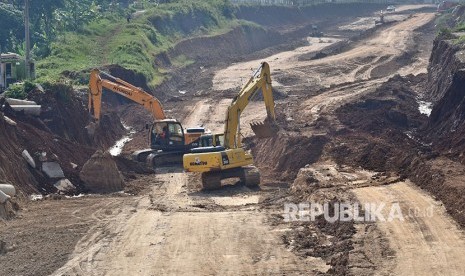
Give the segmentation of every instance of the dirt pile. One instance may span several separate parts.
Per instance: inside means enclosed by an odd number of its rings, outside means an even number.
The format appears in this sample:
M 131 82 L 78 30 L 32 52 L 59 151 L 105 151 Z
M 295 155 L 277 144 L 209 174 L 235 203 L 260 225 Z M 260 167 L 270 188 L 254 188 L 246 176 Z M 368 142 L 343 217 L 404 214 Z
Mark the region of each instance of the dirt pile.
M 255 161 L 259 168 L 269 172 L 274 172 L 276 178 L 285 181 L 292 181 L 296 176 L 300 168 L 318 161 L 322 153 L 324 147 L 328 140 L 325 136 L 318 136 L 306 137 L 295 134 L 287 134 L 280 132 L 277 136 L 266 139 L 245 139 L 245 141 L 251 148 Z
M 47 130 L 61 137 L 74 142 L 87 145 L 91 145 L 91 141 L 84 128 L 90 120 L 90 116 L 84 105 L 83 100 L 80 99 L 71 86 L 60 84 L 47 85 L 44 91 L 35 90 L 28 94 L 28 99 L 35 101 L 38 104 L 42 106 L 40 119 L 45 127 L 43 130 Z
M 122 191 L 124 187 L 124 180 L 122 175 L 118 168 L 116 163 L 108 152 L 97 151 L 84 165 L 79 175 L 81 179 L 85 184 L 85 186 L 90 192 L 99 193 L 110 193 L 115 192 Z
M 336 111 L 337 117 L 346 128 L 339 131 L 327 150 L 332 157 L 338 162 L 363 167 L 371 170 L 386 171 L 400 169 L 413 158 L 410 154 L 416 155 L 416 151 L 411 152 L 412 147 L 422 149 L 421 144 L 410 138 L 411 132 L 426 122 L 427 117 L 419 113 L 415 93 L 409 86 L 411 82 L 406 78 L 397 76 L 392 78 L 373 93 L 356 102 L 344 105 Z
M 377 171 L 391 171 L 397 173 L 403 178 L 408 178 L 421 187 L 434 195 L 443 202 L 447 210 L 461 225 L 465 225 L 465 216 L 461 210 L 465 203 L 462 196 L 465 191 L 465 182 L 462 176 L 453 172 L 464 171 L 460 164 L 444 158 L 437 158 L 441 153 L 437 151 L 434 145 L 427 144 L 424 140 L 425 135 L 422 126 L 426 125 L 428 118 L 419 113 L 415 92 L 408 87 L 417 85 L 408 78 L 396 77 L 384 84 L 375 92 L 357 102 L 344 105 L 336 111 L 339 120 L 344 124 L 345 128 L 337 132 L 332 140 L 325 149 L 325 154 L 327 154 L 340 164 L 347 164 L 353 166 L 360 166 L 366 169 Z M 435 132 L 434 127 L 430 131 Z M 450 114 L 455 112 L 446 112 Z M 451 169 L 455 167 L 461 168 Z
M 66 179 L 74 186 L 73 193 L 80 193 L 85 189 L 79 177 L 79 170 L 95 151 L 95 147 L 108 148 L 114 144 L 126 131 L 120 122 L 118 116 L 103 116 L 101 126 L 94 137 L 90 137 L 84 127 L 90 122 L 90 117 L 83 102 L 85 97 L 81 98 L 79 92 L 72 90 L 70 86 L 59 84 L 45 86 L 45 90 L 35 90 L 29 93 L 28 99 L 35 101 L 42 106 L 42 112 L 40 116 L 36 117 L 12 110 L 4 99 L 0 99 L 0 151 L 0 181 L 13 184 L 18 190 L 20 195 L 27 195 L 35 193 L 41 193 L 45 194 L 57 192 L 57 185 L 58 181 Z M 53 171 L 59 173 L 60 177 L 47 174 L 43 166 L 50 166 L 56 167 Z M 30 165 L 22 155 L 25 150 L 30 157 Z M 10 119 L 5 119 L 4 115 Z
M 23 191 L 27 193 L 35 192 L 38 185 L 38 183 L 30 171 L 26 162 L 22 159 L 21 154 L 22 148 L 18 140 L 19 133 L 21 133 L 17 126 L 14 126 L 7 123 L 2 112 L 0 112 L 0 182 L 7 183 L 12 183 Z M 1 98 L 0 100 L 0 107 L 1 105 Z
M 67 140 L 81 144 L 91 146 L 95 146 L 103 148 L 108 148 L 113 145 L 115 141 L 124 135 L 126 131 L 116 114 L 104 114 L 101 119 L 101 123 L 95 134 L 91 137 L 87 132 L 86 127 L 92 120 L 86 105 L 87 103 L 87 95 L 80 96 L 71 86 L 58 83 L 51 85 L 47 85 L 44 92 L 36 90 L 29 94 L 28 98 L 35 101 L 42 106 L 42 112 L 39 120 L 39 125 L 43 126 L 43 130 L 51 132 Z

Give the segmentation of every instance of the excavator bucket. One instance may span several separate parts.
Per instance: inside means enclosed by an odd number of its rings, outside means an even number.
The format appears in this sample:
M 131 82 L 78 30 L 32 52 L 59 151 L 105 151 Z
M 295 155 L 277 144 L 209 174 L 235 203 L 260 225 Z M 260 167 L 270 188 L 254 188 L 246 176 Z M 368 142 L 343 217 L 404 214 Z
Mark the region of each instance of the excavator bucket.
M 262 122 L 252 122 L 250 125 L 257 138 L 267 138 L 271 137 L 276 136 L 279 130 L 279 129 L 275 122 L 271 122 L 268 120 L 266 120 Z

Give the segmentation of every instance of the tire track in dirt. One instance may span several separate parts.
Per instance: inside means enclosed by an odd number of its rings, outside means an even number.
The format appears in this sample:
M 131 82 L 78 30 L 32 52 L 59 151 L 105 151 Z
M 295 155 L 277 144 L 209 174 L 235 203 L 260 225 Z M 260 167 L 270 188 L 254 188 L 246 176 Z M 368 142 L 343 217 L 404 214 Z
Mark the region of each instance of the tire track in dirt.
M 370 79 L 371 71 L 377 67 L 385 64 L 400 56 L 407 51 L 410 46 L 414 43 L 412 35 L 413 31 L 432 21 L 435 15 L 432 13 L 419 13 L 405 20 L 378 32 L 372 38 L 354 43 L 350 50 L 338 54 L 315 60 L 298 60 L 299 56 L 320 50 L 334 43 L 336 40 L 332 38 L 320 38 L 324 41 L 332 41 L 330 42 L 320 43 L 314 40 L 310 40 L 311 45 L 305 47 L 299 48 L 294 51 L 285 52 L 274 55 L 265 60 L 269 63 L 272 71 L 272 75 L 279 70 L 279 74 L 284 74 L 294 76 L 302 76 L 310 83 L 327 87 L 344 83 Z M 246 79 L 250 73 L 252 68 L 257 67 L 262 60 L 255 60 L 236 64 L 218 72 L 213 78 L 214 89 L 218 90 L 237 87 L 240 82 L 237 80 Z M 366 68 L 367 63 L 364 59 L 368 56 L 374 57 L 369 63 L 370 67 Z M 404 68 L 403 74 L 409 74 L 408 68 Z
M 378 227 L 387 235 L 390 245 L 396 252 L 395 260 L 396 264 L 394 275 L 465 275 L 465 264 L 462 259 L 465 246 L 465 235 L 447 213 L 441 203 L 434 200 L 431 196 L 409 182 L 401 182 L 394 184 L 377 187 L 367 187 L 353 190 L 362 204 L 371 203 L 385 203 L 387 207 L 399 202 L 405 221 L 395 220 L 388 222 L 377 222 Z M 387 219 L 390 208 L 385 208 L 383 214 Z

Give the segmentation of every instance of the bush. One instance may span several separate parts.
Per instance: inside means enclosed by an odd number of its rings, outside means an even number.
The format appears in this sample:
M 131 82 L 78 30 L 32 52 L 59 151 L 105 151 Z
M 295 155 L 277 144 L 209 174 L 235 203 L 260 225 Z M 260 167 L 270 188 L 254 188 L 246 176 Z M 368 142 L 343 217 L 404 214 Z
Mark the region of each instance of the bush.
M 27 98 L 27 94 L 24 90 L 24 84 L 22 83 L 17 83 L 10 85 L 6 90 L 4 96 L 8 98 L 22 99 L 23 100 Z
M 443 38 L 444 39 L 450 39 L 454 37 L 451 30 L 449 28 L 443 27 L 441 28 L 440 28 L 439 32 L 439 36 Z
M 36 84 L 29 81 L 25 81 L 24 83 L 15 83 L 9 86 L 6 90 L 4 96 L 8 98 L 21 99 L 23 100 L 27 98 L 29 93 L 37 87 Z

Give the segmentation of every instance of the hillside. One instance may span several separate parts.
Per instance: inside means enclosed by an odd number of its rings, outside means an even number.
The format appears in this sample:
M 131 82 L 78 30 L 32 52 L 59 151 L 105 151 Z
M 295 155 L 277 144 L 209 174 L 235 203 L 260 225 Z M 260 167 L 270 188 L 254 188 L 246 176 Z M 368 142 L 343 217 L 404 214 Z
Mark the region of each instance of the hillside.
M 66 32 L 58 36 L 56 40 L 51 45 L 51 52 L 49 56 L 38 62 L 38 81 L 55 80 L 65 77 L 69 77 L 82 84 L 86 83 L 86 74 L 89 68 L 113 64 L 118 64 L 145 76 L 149 84 L 154 85 L 158 84 L 162 81 L 165 72 L 154 63 L 156 56 L 161 54 L 181 40 L 188 37 L 218 34 L 247 23 L 235 19 L 233 14 L 232 7 L 224 1 L 174 1 L 170 3 L 157 5 L 149 4 L 127 10 L 127 14 L 110 14 L 92 21 L 77 32 Z M 178 55 L 169 61 L 173 67 L 182 67 L 192 62 L 182 55 Z
M 167 78 L 171 77 L 169 73 L 198 61 L 197 52 L 193 53 L 189 47 L 194 47 L 196 42 L 203 48 L 207 57 L 212 49 L 217 47 L 208 47 L 204 39 L 216 37 L 235 31 L 245 35 L 240 38 L 235 38 L 227 43 L 237 43 L 238 48 L 250 47 L 249 52 L 284 42 L 282 33 L 288 25 L 295 30 L 297 25 L 303 31 L 299 36 L 307 32 L 304 26 L 327 19 L 321 15 L 329 12 L 334 17 L 331 21 L 352 13 L 357 9 L 361 11 L 373 10 L 381 5 L 353 4 L 328 4 L 298 8 L 294 7 L 258 6 L 250 5 L 243 6 L 233 5 L 228 0 L 191 1 L 187 2 L 177 0 L 162 4 L 147 3 L 127 9 L 118 13 L 110 12 L 103 16 L 98 16 L 77 30 L 60 33 L 50 45 L 50 55 L 38 62 L 38 81 L 70 80 L 76 84 L 86 84 L 89 68 L 117 64 L 143 76 L 147 85 L 153 88 Z M 222 50 L 230 48 L 228 44 Z M 193 40 L 200 37 L 199 41 Z

